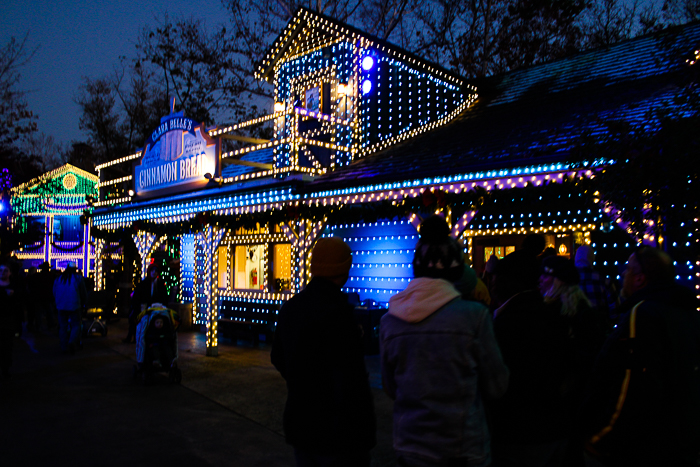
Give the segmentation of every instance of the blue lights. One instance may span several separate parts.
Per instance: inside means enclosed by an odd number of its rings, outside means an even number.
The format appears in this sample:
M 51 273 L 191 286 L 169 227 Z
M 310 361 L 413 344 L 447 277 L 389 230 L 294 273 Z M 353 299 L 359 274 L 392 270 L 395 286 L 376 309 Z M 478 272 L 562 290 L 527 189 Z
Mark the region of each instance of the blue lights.
M 374 66 L 375 65 L 375 61 L 373 57 L 369 55 L 366 55 L 362 60 L 361 65 L 363 69 L 363 70 L 367 71 L 371 70 Z
M 366 95 L 370 93 L 372 89 L 372 82 L 368 79 L 367 79 L 362 82 L 362 91 L 363 95 Z

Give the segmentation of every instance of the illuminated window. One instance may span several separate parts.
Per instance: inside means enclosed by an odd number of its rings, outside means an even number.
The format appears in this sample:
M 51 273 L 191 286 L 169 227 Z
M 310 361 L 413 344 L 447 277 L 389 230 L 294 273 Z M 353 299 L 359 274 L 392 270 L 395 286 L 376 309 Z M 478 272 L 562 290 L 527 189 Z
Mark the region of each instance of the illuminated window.
M 229 272 L 227 266 L 228 259 L 227 256 L 228 249 L 225 245 L 218 248 L 218 287 L 224 289 L 228 288 L 229 280 Z
M 274 292 L 286 292 L 291 290 L 291 244 L 275 244 L 273 247 L 273 277 L 272 286 Z
M 484 247 L 484 262 L 488 261 L 491 256 L 495 255 L 499 260 L 502 259 L 509 254 L 515 251 L 515 246 L 498 246 L 494 247 Z
M 316 86 L 306 90 L 305 95 L 305 108 L 310 111 L 320 111 L 322 107 L 321 102 L 320 86 Z
M 353 83 L 346 84 L 348 85 L 340 84 L 337 85 L 336 100 L 336 106 L 335 108 L 336 116 L 343 119 L 351 119 L 354 111 L 354 106 Z
M 233 266 L 234 289 L 255 289 L 260 290 L 264 288 L 265 256 L 265 245 L 257 244 L 259 245 L 239 245 L 235 247 Z

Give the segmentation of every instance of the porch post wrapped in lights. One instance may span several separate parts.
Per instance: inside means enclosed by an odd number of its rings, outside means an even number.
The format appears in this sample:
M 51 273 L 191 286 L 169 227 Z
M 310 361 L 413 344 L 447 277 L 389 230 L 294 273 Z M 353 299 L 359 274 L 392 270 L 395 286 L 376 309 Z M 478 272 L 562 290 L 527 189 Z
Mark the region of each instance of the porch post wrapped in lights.
M 86 278 L 89 276 L 90 268 L 90 226 L 89 222 L 84 225 L 83 232 L 83 272 Z
M 54 218 L 53 215 L 46 214 L 45 219 L 45 227 L 44 250 L 44 261 L 50 264 L 51 262 L 51 246 L 53 231 L 53 222 Z
M 138 250 L 141 261 L 141 279 L 146 278 L 147 261 L 148 257 L 152 250 L 155 244 L 156 238 L 155 234 L 139 231 L 133 237 L 134 242 Z
M 218 356 L 218 256 L 218 247 L 227 229 L 216 227 L 208 224 L 199 235 L 205 256 L 204 279 L 204 289 L 206 296 L 206 310 L 201 310 L 205 312 L 206 319 L 206 356 Z
M 104 275 L 103 270 L 102 255 L 104 250 L 105 240 L 103 239 L 96 239 L 95 252 L 96 263 L 95 264 L 95 290 L 104 290 Z

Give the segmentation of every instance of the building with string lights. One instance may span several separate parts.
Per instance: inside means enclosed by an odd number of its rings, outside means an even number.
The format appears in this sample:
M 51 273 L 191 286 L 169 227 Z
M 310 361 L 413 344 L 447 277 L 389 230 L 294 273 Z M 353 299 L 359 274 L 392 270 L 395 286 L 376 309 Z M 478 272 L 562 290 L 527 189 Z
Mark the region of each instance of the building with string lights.
M 94 270 L 95 250 L 90 235 L 90 226 L 86 215 L 89 205 L 90 198 L 97 198 L 98 176 L 69 164 L 67 164 L 11 189 L 11 203 L 13 229 L 23 241 L 17 250 L 13 252 L 21 261 L 25 270 L 47 262 L 55 269 L 64 269 L 69 261 L 75 262 L 77 266 L 87 276 Z
M 609 136 L 614 122 L 649 126 L 655 109 L 673 105 L 679 92 L 692 82 L 700 35 L 699 23 L 485 79 L 468 81 L 399 48 L 321 15 L 301 8 L 278 37 L 255 73 L 275 87 L 274 112 L 255 120 L 208 128 L 177 111 L 163 117 L 142 151 L 99 166 L 99 199 L 91 216 L 97 256 L 118 239 L 131 238 L 138 252 L 135 268 L 143 274 L 154 253 L 170 257 L 179 303 L 192 303 L 192 320 L 207 330 L 207 355 L 216 355 L 218 334 L 242 327 L 263 333 L 274 326 L 280 305 L 309 281 L 309 255 L 316 240 L 323 236 L 341 236 L 353 249 L 353 264 L 345 291 L 356 295 L 363 306 L 381 308 L 412 279 L 411 261 L 421 219 L 436 212 L 444 214 L 478 272 L 491 255 L 501 257 L 520 247 L 526 235 L 538 232 L 560 256 L 571 257 L 579 245 L 590 244 L 598 254 L 598 267 L 615 279 L 632 247 L 639 242 L 666 242 L 653 231 L 635 232 L 620 210 L 590 183 L 619 157 L 594 148 L 592 141 Z M 684 222 L 685 241 L 672 243 L 688 262 L 679 278 L 694 285 L 699 271 L 690 253 L 696 242 L 698 219 Z M 272 126 L 271 140 L 244 134 L 259 125 Z M 98 288 L 105 283 L 99 260 L 95 272 Z

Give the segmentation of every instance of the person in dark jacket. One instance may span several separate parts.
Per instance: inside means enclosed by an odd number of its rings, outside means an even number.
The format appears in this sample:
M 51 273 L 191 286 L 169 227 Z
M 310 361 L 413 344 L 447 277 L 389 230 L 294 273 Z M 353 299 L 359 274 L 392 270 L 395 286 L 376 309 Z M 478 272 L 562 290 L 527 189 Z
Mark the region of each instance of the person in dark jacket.
M 511 254 L 499 261 L 495 276 L 495 291 L 502 305 L 495 311 L 494 332 L 506 364 L 510 371 L 510 382 L 505 395 L 489 404 L 492 427 L 492 440 L 494 467 L 562 466 L 568 443 L 568 418 L 566 388 L 573 353 L 568 337 L 568 329 L 565 321 L 557 310 L 545 304 L 536 286 L 537 278 L 530 277 L 537 270 L 533 265 L 537 261 L 533 256 Z
M 370 465 L 370 451 L 376 443 L 376 425 L 373 402 L 364 360 L 360 328 L 354 320 L 353 310 L 341 288 L 348 279 L 352 260 L 351 248 L 338 237 L 320 238 L 312 251 L 310 268 L 313 278 L 303 290 L 284 304 L 279 315 L 271 356 L 271 361 L 286 381 L 288 393 L 283 419 L 286 441 L 294 447 L 297 466 L 361 467 Z
M 629 257 L 623 281 L 623 292 L 626 297 L 621 323 L 609 337 L 595 365 L 590 395 L 586 407 L 589 451 L 607 466 L 622 466 L 649 467 L 653 466 L 696 467 L 700 451 L 700 316 L 698 301 L 692 292 L 673 281 L 675 274 L 671 258 L 659 249 L 642 247 Z
M 542 261 L 542 274 L 540 278 L 540 289 L 544 296 L 545 303 L 561 316 L 568 331 L 569 342 L 573 357 L 570 367 L 569 379 L 564 391 L 568 403 L 570 440 L 564 465 L 568 467 L 584 467 L 584 446 L 580 430 L 580 410 L 584 397 L 584 390 L 589 381 L 595 360 L 602 347 L 607 334 L 606 323 L 607 312 L 593 307 L 586 295 L 579 286 L 579 273 L 573 261 L 560 256 L 549 256 Z
M 5 261 L 0 264 L 0 372 L 2 379 L 8 379 L 10 376 L 10 369 L 12 361 L 13 340 L 21 327 L 20 311 L 18 300 L 20 294 L 16 293 L 16 285 L 11 282 L 11 270 Z
M 414 277 L 406 289 L 391 298 L 388 313 L 382 317 L 380 326 L 382 374 L 385 392 L 395 401 L 393 410 L 394 430 L 393 443 L 399 467 L 450 466 L 483 467 L 491 464 L 489 436 L 483 399 L 500 397 L 508 386 L 508 370 L 504 364 L 493 333 L 490 313 L 487 307 L 474 301 L 463 300 L 453 283 L 459 281 L 465 292 L 471 292 L 476 282 L 476 274 L 465 270 L 461 244 L 449 236 L 450 228 L 442 217 L 432 216 L 422 223 L 413 261 Z

